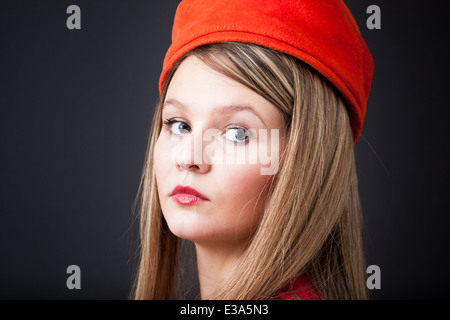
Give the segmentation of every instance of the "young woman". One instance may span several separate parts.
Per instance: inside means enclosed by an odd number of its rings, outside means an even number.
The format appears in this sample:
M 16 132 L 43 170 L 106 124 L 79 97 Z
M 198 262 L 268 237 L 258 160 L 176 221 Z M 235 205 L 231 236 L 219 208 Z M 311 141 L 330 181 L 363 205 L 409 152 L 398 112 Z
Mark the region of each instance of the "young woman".
M 361 132 L 373 70 L 372 59 L 353 19 L 342 1 L 288 0 L 261 1 L 255 7 L 255 1 L 245 0 L 218 1 L 185 0 L 180 3 L 175 17 L 172 44 L 167 53 L 160 80 L 160 99 L 155 110 L 137 203 L 141 226 L 140 263 L 134 290 L 135 299 L 168 299 L 173 297 L 175 280 L 182 272 L 180 241 L 184 239 L 194 244 L 201 299 L 367 299 L 364 259 L 361 235 L 361 214 L 353 147 Z

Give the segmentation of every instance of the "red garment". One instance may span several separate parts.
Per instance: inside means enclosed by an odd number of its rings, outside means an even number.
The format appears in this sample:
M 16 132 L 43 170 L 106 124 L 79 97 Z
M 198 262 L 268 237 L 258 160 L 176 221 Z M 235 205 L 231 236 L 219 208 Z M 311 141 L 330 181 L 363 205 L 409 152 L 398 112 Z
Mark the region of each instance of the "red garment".
M 304 277 L 297 277 L 292 285 L 293 286 L 288 286 L 279 293 L 280 300 L 321 300 L 320 296 L 318 295 L 316 291 L 312 288 Z

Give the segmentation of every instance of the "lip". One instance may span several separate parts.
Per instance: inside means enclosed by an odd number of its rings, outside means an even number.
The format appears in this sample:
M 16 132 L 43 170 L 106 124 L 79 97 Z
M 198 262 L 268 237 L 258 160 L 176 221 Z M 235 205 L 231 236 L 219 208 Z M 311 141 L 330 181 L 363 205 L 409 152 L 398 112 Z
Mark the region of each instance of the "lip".
M 210 200 L 196 190 L 188 186 L 184 186 L 178 185 L 173 190 L 170 196 L 173 200 L 182 205 L 191 205 L 203 202 L 209 201 Z

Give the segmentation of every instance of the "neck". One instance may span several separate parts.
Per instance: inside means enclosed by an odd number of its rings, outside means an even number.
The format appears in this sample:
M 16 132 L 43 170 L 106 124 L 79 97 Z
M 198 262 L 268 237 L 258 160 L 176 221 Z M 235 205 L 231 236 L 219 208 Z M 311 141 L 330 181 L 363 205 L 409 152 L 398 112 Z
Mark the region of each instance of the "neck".
M 243 252 L 243 247 L 235 242 L 231 244 L 224 244 L 210 243 L 206 244 L 202 243 L 195 243 L 197 260 L 197 265 L 199 277 L 200 290 L 202 299 L 208 298 L 218 288 L 220 284 L 233 270 L 237 264 Z

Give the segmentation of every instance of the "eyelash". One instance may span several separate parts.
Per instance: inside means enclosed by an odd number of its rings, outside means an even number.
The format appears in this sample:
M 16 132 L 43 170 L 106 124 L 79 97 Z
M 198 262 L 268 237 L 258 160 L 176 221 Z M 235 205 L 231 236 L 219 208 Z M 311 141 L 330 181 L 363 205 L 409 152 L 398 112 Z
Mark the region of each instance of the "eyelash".
M 232 141 L 233 143 L 238 144 L 246 144 L 250 141 L 249 140 L 251 137 L 250 133 L 248 133 L 248 129 L 244 128 L 246 127 L 236 126 L 231 126 L 233 127 L 229 127 L 226 129 L 227 131 L 231 129 L 239 129 L 243 130 L 246 134 L 246 138 L 244 142 L 240 142 Z M 189 128 L 190 130 L 190 126 L 185 122 L 180 120 L 174 119 L 176 118 L 170 118 L 172 119 L 167 119 L 163 121 L 163 125 L 168 126 L 170 134 L 173 134 L 172 130 L 171 125 L 178 122 L 184 124 L 186 124 Z
M 177 120 L 173 118 L 171 119 L 167 119 L 163 121 L 163 124 L 169 126 L 174 123 L 177 122 L 181 122 L 185 123 L 183 121 Z

